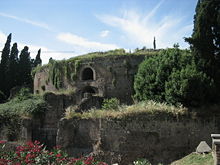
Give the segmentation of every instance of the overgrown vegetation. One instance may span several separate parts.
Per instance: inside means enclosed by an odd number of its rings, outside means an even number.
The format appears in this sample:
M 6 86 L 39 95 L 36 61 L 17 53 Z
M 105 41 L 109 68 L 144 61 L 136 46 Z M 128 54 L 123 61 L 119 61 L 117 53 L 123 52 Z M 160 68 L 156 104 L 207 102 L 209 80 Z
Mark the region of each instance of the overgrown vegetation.
M 43 96 L 38 95 L 34 95 L 30 93 L 30 90 L 26 88 L 22 88 L 18 94 L 17 95 L 17 96 L 10 100 L 10 101 L 3 104 L 0 104 L 0 116 L 3 119 L 0 121 L 1 122 L 7 122 L 3 120 L 5 118 L 12 118 L 16 116 L 19 117 L 29 117 L 33 115 L 37 115 L 44 112 L 46 105 L 45 101 L 43 100 Z
M 75 106 L 67 108 L 65 115 L 65 118 L 69 119 L 75 117 L 84 119 L 93 118 L 123 118 L 131 116 L 140 116 L 152 118 L 156 117 L 157 118 L 165 119 L 168 117 L 177 117 L 187 115 L 188 113 L 187 109 L 181 106 L 177 107 L 169 105 L 165 103 L 159 103 L 152 101 L 147 101 L 145 102 L 140 102 L 133 105 L 128 106 L 124 105 L 119 106 L 116 110 L 109 107 L 109 109 L 102 109 L 98 110 L 96 109 L 92 109 L 88 112 L 80 113 L 75 112 L 76 107 Z
M 112 98 L 108 99 L 104 99 L 103 101 L 102 108 L 104 110 L 118 110 L 119 108 L 120 103 L 118 99 L 116 98 Z
M 49 70 L 49 74 L 48 81 L 52 80 L 51 81 L 56 88 L 59 89 L 63 87 L 63 82 L 65 79 L 70 82 L 74 82 L 77 78 L 77 73 L 80 66 L 80 60 L 76 59 L 75 59 L 71 61 L 72 62 L 65 60 L 59 61 L 51 60 L 49 64 L 48 63 Z
M 149 57 L 144 61 L 140 64 L 138 72 L 135 78 L 134 86 L 135 92 L 135 98 L 140 101 L 147 100 L 154 100 L 158 102 L 165 102 L 177 105 L 182 104 L 186 106 L 196 106 L 208 103 L 214 100 L 215 92 L 215 86 L 212 79 L 203 72 L 199 71 L 196 67 L 194 59 L 189 50 L 181 50 L 176 47 L 172 49 L 167 49 L 160 52 L 159 56 L 153 56 Z
M 12 99 L 6 103 L 0 104 L 0 126 L 6 129 L 6 133 L 7 139 L 11 141 L 18 140 L 21 127 L 22 118 L 33 117 L 41 114 L 45 111 L 46 107 L 46 104 L 41 96 L 31 94 L 29 89 L 27 88 L 22 88 L 18 94 Z
M 117 50 L 112 50 L 104 52 L 97 52 L 89 53 L 85 55 L 79 56 L 66 60 L 56 61 L 50 58 L 50 62 L 46 65 L 37 67 L 32 71 L 32 75 L 35 75 L 36 72 L 43 70 L 46 68 L 49 70 L 49 76 L 47 81 L 51 81 L 54 86 L 58 89 L 62 89 L 64 80 L 65 81 L 69 81 L 69 83 L 74 83 L 74 82 L 77 78 L 78 72 L 82 61 L 84 60 L 96 58 L 112 57 L 112 58 L 123 55 L 147 55 L 149 56 L 158 54 L 158 51 L 153 50 L 149 49 L 139 49 L 133 53 L 129 52 L 128 54 L 124 49 L 115 49 Z M 128 65 L 130 64 L 126 63 L 125 62 L 126 67 L 130 67 Z M 115 80 L 113 80 L 113 84 L 116 84 Z

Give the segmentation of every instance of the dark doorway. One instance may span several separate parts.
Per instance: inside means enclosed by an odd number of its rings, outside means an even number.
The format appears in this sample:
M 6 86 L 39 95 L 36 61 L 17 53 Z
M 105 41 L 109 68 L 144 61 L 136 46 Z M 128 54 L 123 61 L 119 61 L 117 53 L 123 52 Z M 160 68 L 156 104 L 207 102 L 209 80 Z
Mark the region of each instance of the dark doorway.
M 82 93 L 82 98 L 86 97 L 84 96 L 87 95 L 92 95 L 96 94 L 96 90 L 92 87 L 88 86 L 86 87 L 85 87 Z
M 94 80 L 94 74 L 92 69 L 90 68 L 85 68 L 82 73 L 82 80 Z

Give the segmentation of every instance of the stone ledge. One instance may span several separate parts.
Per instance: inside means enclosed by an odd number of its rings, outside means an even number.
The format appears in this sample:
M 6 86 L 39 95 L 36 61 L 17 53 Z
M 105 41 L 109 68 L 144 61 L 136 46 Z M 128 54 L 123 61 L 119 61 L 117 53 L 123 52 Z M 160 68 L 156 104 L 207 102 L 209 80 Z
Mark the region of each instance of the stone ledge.
M 220 145 L 220 139 L 213 139 L 213 144 L 218 145 Z
M 211 137 L 214 139 L 220 139 L 220 134 L 211 134 Z

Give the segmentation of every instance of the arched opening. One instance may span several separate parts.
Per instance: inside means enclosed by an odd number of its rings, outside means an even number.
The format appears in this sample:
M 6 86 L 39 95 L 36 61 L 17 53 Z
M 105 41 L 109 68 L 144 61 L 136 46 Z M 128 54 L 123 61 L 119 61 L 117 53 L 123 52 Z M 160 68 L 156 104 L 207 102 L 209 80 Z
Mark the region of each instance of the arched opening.
M 97 93 L 95 88 L 91 87 L 92 86 L 88 86 L 84 88 L 82 92 L 82 98 L 88 97 Z
M 92 69 L 90 68 L 85 68 L 82 73 L 82 80 L 94 80 L 94 74 Z

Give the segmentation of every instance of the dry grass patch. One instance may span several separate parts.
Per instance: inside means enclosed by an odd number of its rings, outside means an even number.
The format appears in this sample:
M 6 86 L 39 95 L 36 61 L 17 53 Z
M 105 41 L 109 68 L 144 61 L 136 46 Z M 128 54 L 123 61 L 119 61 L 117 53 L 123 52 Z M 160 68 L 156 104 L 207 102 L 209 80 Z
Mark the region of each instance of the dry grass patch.
M 150 116 L 159 115 L 161 114 L 171 116 L 180 116 L 185 115 L 188 113 L 187 109 L 181 106 L 177 107 L 169 105 L 165 103 L 157 103 L 153 101 L 146 101 L 148 102 L 143 102 L 137 103 L 133 105 L 128 106 L 124 105 L 119 106 L 118 110 L 113 109 L 109 109 L 105 110 L 101 109 L 91 109 L 90 111 L 82 113 L 77 113 L 75 112 L 76 108 L 75 106 L 67 108 L 65 113 L 65 117 L 63 117 L 67 119 L 76 118 L 80 118 L 84 119 L 93 118 L 122 118 L 127 116 L 131 116 L 143 114 L 147 114 Z

